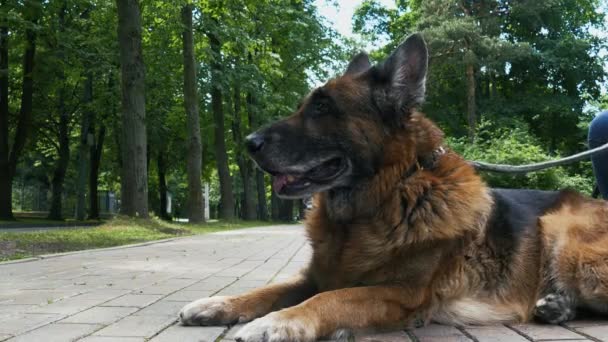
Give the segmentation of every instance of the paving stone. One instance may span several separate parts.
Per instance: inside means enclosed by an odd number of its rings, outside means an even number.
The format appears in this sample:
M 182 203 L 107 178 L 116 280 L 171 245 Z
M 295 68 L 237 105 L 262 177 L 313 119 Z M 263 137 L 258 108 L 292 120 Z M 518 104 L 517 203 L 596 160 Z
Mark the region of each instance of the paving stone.
M 140 308 L 145 307 L 159 300 L 163 295 L 156 295 L 134 294 L 126 294 L 126 295 L 119 297 L 109 301 L 102 304 L 102 306 L 132 307 L 136 307 Z
M 355 333 L 355 341 L 360 342 L 410 342 L 413 340 L 403 331 L 395 331 L 397 332 L 375 333 L 368 334 L 364 333 Z
M 64 300 L 47 305 L 39 306 L 30 309 L 25 312 L 30 313 L 53 313 L 67 315 L 71 315 L 85 310 L 99 304 L 104 301 L 97 299 L 78 299 L 70 298 L 65 300 Z
M 35 305 L 13 305 L 10 304 L 6 305 L 0 305 L 0 321 L 1 321 L 15 315 L 22 313 L 26 313 L 27 311 L 39 308 L 39 306 Z
M 549 325 L 530 323 L 532 324 L 526 324 L 512 325 L 510 326 L 525 335 L 535 340 L 546 340 L 573 339 L 586 339 L 581 335 L 577 334 L 563 327 L 555 325 Z
M 189 302 L 203 298 L 209 297 L 213 292 L 211 291 L 204 291 L 202 290 L 200 291 L 181 290 L 174 293 L 164 298 L 164 300 L 170 301 Z
M 579 331 L 589 336 L 599 339 L 603 341 L 608 341 L 608 322 L 603 322 L 606 324 L 604 325 L 590 325 L 585 327 L 577 328 L 576 331 Z
M 567 322 L 564 325 L 570 328 L 577 328 L 593 326 L 604 325 L 608 325 L 608 321 L 606 321 L 606 318 L 599 317 L 594 320 L 589 319 L 579 320 Z
M 516 332 L 509 328 L 505 326 L 475 326 L 473 327 L 466 327 L 465 330 L 479 342 L 525 342 L 530 341 Z
M 167 316 L 176 318 L 179 312 L 188 302 L 184 302 L 168 301 L 162 300 L 153 304 L 142 309 L 134 314 L 138 316 L 147 316 L 151 315 L 158 316 Z
M 185 290 L 196 290 L 211 291 L 215 292 L 220 290 L 228 286 L 239 279 L 236 277 L 224 277 L 212 276 L 187 287 Z
M 193 279 L 187 279 L 180 278 L 176 279 L 172 279 L 168 281 L 158 283 L 144 288 L 138 291 L 138 293 L 145 294 L 155 294 L 166 295 L 191 285 L 198 281 Z
M 425 327 L 413 330 L 412 332 L 420 342 L 470 342 L 471 340 L 465 335 L 455 327 L 436 324 L 431 324 Z
M 228 329 L 224 327 L 186 327 L 179 325 L 173 325 L 149 341 L 152 342 L 214 342 L 221 335 Z
M 97 332 L 93 335 L 100 336 L 134 337 L 143 337 L 148 338 L 154 335 L 176 321 L 176 318 L 170 318 L 166 316 L 128 316 Z
M 91 333 L 101 328 L 101 325 L 79 324 L 64 324 L 54 323 L 56 324 L 51 324 L 18 336 L 8 340 L 10 342 L 31 342 L 35 341 L 54 342 L 61 342 L 74 341 Z
M 145 342 L 146 340 L 145 338 L 133 337 L 118 337 L 96 336 L 89 336 L 82 339 L 78 340 L 78 342 Z
M 25 332 L 61 319 L 61 318 L 65 316 L 58 314 L 23 314 L 0 322 L 0 333 L 7 334 L 11 334 L 16 335 Z
M 100 300 L 103 302 L 119 297 L 130 292 L 129 290 L 108 288 L 98 288 L 100 289 L 95 289 L 89 292 L 81 294 L 72 298 L 72 299 L 87 300 Z
M 124 317 L 125 317 L 138 310 L 138 308 L 126 307 L 95 307 L 64 319 L 59 322 L 62 323 L 77 323 L 100 324 L 106 325 L 114 322 Z

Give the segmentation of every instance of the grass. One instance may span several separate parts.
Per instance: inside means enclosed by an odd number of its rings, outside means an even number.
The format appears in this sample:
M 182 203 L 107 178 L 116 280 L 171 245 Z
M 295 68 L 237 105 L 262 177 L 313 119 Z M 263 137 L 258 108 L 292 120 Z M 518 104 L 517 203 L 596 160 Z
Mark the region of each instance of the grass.
M 201 224 L 187 224 L 167 222 L 154 218 L 148 220 L 118 217 L 93 228 L 65 229 L 31 232 L 6 232 L 0 233 L 0 261 L 14 260 L 44 254 L 57 253 L 97 248 L 111 247 L 176 237 L 251 227 L 269 225 L 273 223 L 256 221 L 241 221 L 227 222 L 219 221 Z

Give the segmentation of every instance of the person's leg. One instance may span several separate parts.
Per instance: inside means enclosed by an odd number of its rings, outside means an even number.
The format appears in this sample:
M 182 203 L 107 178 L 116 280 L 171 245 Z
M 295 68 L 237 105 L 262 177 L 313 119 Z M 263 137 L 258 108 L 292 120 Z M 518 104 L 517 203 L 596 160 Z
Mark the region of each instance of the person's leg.
M 589 148 L 594 148 L 608 143 L 608 111 L 604 111 L 594 118 L 590 125 L 588 135 Z M 608 152 L 602 152 L 602 153 L 594 155 L 591 159 L 596 180 L 601 194 L 604 199 L 608 199 Z

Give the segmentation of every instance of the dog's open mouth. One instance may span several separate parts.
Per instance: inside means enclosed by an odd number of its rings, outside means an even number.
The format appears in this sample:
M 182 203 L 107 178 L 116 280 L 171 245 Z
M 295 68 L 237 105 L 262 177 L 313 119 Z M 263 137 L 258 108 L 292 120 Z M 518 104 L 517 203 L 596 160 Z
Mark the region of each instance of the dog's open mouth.
M 273 173 L 273 183 L 274 189 L 279 195 L 290 196 L 296 196 L 300 194 L 315 191 L 315 186 L 330 184 L 345 172 L 348 168 L 348 163 L 345 158 L 335 157 L 326 160 L 311 168 L 306 171 L 297 173 L 283 173 L 277 172 Z

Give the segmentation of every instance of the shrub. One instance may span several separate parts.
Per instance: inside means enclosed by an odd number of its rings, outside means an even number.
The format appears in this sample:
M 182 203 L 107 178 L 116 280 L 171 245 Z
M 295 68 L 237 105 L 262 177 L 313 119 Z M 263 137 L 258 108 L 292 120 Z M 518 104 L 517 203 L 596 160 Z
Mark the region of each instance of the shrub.
M 485 120 L 479 126 L 475 142 L 471 144 L 467 138 L 448 138 L 446 141 L 449 146 L 467 159 L 492 163 L 520 165 L 560 158 L 560 155 L 550 155 L 545 152 L 537 140 L 529 134 L 526 128 L 521 126 L 509 127 L 496 127 Z M 584 193 L 590 194 L 593 188 L 594 180 L 588 175 L 567 172 L 563 167 L 556 167 L 541 171 L 524 174 L 511 174 L 491 172 L 482 172 L 482 176 L 491 187 L 512 188 L 527 188 L 547 190 L 556 190 L 566 188 L 571 188 Z

